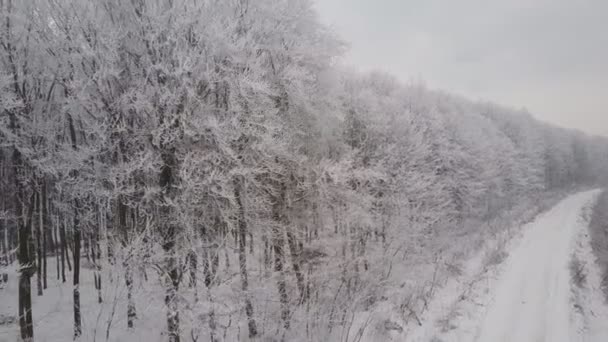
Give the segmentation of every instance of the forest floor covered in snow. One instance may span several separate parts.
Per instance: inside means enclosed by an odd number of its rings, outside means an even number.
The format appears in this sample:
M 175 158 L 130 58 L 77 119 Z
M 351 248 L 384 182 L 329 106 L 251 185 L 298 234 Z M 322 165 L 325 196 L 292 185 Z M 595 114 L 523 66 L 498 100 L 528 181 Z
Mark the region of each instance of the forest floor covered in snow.
M 324 335 L 327 341 L 437 341 L 451 342 L 488 341 L 608 341 L 608 313 L 601 292 L 602 271 L 595 261 L 587 229 L 599 191 L 588 191 L 569 196 L 554 206 L 560 195 L 548 196 L 526 210 L 514 209 L 510 214 L 518 214 L 518 220 L 509 215 L 492 230 L 490 226 L 480 236 L 466 235 L 459 242 L 455 236 L 450 237 L 453 248 L 461 250 L 458 258 L 445 253 L 435 268 L 430 264 L 420 264 L 415 272 L 404 272 L 410 262 L 396 263 L 390 277 L 396 283 L 391 283 L 368 310 L 356 312 L 347 318 L 348 324 L 328 332 L 317 332 L 316 336 Z M 106 265 L 103 271 L 102 303 L 97 303 L 98 296 L 93 283 L 94 268 L 84 257 L 81 279 L 81 304 L 83 319 L 83 334 L 80 341 L 163 341 L 166 322 L 161 285 L 153 271 L 148 272 L 148 281 L 137 277 L 135 296 L 137 314 L 136 327 L 128 330 L 125 306 L 127 296 L 124 277 L 119 270 Z M 72 289 L 71 278 L 64 284 L 56 276 L 55 257 L 49 259 L 49 284 L 42 297 L 36 296 L 36 277 L 32 277 L 33 305 L 36 341 L 70 341 L 73 333 Z M 19 332 L 17 318 L 18 273 L 14 267 L 8 270 L 9 282 L 0 292 L 0 342 L 16 341 Z M 218 317 L 220 336 L 216 336 L 220 341 L 247 340 L 243 327 L 227 324 L 224 317 Z M 187 307 L 182 323 L 191 332 L 197 333 L 192 327 L 209 325 L 205 315 L 188 315 L 205 310 Z M 210 305 L 204 285 L 200 285 L 198 305 Z M 316 337 L 285 336 L 286 341 L 314 341 Z M 185 336 L 187 341 L 205 341 L 208 336 Z M 239 284 L 228 279 L 224 284 L 224 291 Z M 184 289 L 183 296 L 194 296 L 194 290 Z M 253 288 L 264 289 L 263 284 L 254 284 Z M 472 250 L 468 253 L 462 251 L 466 245 Z M 261 289 L 256 299 L 265 297 Z M 223 297 L 215 293 L 215 303 Z M 510 220 L 512 227 L 504 229 Z M 273 336 L 269 330 L 264 336 Z M 396 286 L 398 279 L 403 286 Z
M 125 306 L 127 295 L 123 277 L 120 272 L 110 272 L 106 270 L 103 274 L 102 303 L 98 303 L 98 295 L 94 285 L 93 268 L 83 257 L 80 290 L 83 334 L 79 341 L 158 341 L 165 326 L 165 313 L 162 296 L 157 295 L 163 290 L 158 286 L 154 288 L 154 282 L 148 283 L 145 289 L 140 282 L 135 299 L 138 309 L 138 329 L 128 329 Z M 48 287 L 42 296 L 36 296 L 36 276 L 32 277 L 32 294 L 35 341 L 50 342 L 71 341 L 73 334 L 73 290 L 71 272 L 65 284 L 55 276 L 56 265 L 55 258 L 49 258 L 48 263 L 49 272 L 48 279 Z M 8 342 L 19 341 L 18 308 L 18 273 L 15 262 L 9 271 L 9 281 L 6 287 L 0 290 L 0 342 Z

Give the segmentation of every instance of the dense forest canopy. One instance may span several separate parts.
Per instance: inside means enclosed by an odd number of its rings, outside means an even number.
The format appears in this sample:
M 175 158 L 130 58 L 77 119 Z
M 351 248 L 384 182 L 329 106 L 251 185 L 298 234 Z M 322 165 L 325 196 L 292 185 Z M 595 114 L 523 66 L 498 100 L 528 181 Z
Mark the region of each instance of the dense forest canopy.
M 233 340 L 247 336 L 305 336 L 312 341 L 345 329 L 350 314 L 377 304 L 390 286 L 400 282 L 391 271 L 395 256 L 430 264 L 447 251 L 436 242 L 481 226 L 525 200 L 533 200 L 551 191 L 608 182 L 608 140 L 538 122 L 528 112 L 469 100 L 413 84 L 405 84 L 384 73 L 358 73 L 338 63 L 346 45 L 319 21 L 310 0 L 0 0 L 0 229 L 5 265 L 18 255 L 20 332 L 24 340 L 34 335 L 31 286 L 42 296 L 47 282 L 46 258 L 57 258 L 57 276 L 66 281 L 65 264 L 71 262 L 74 310 L 73 335 L 90 334 L 81 322 L 80 255 L 92 264 L 99 301 L 102 306 L 102 274 L 116 273 L 129 298 L 115 310 L 125 312 L 125 328 L 137 329 L 144 307 L 136 305 L 137 296 L 156 297 L 164 316 L 161 329 L 165 340 Z M 37 285 L 29 284 L 37 272 Z

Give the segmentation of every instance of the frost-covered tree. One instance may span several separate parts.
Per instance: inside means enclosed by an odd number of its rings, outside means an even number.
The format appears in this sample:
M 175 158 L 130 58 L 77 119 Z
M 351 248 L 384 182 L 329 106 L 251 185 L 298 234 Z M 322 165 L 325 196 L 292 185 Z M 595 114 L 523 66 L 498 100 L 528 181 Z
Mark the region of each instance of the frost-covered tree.
M 16 250 L 19 266 L 19 317 L 22 339 L 33 339 L 35 314 L 32 310 L 31 279 L 35 279 L 39 294 L 46 295 L 47 256 L 56 255 L 57 278 L 66 283 L 66 270 L 72 273 L 73 338 L 123 338 L 115 332 L 144 334 L 151 330 L 165 340 L 233 340 L 279 336 L 289 339 L 323 340 L 348 331 L 353 316 L 394 297 L 400 312 L 415 317 L 433 291 L 438 275 L 469 252 L 450 242 L 478 231 L 517 204 L 555 190 L 607 182 L 608 140 L 543 124 L 524 111 L 474 102 L 415 84 L 406 84 L 380 72 L 360 73 L 338 65 L 345 44 L 318 20 L 311 0 L 251 1 L 128 0 L 30 1 L 0 0 L 0 159 L 0 231 L 4 264 L 10 263 Z M 105 329 L 92 329 L 89 321 L 106 322 Z M 95 291 L 83 290 L 92 276 Z M 426 275 L 416 265 L 437 270 Z M 95 292 L 94 305 L 85 297 Z

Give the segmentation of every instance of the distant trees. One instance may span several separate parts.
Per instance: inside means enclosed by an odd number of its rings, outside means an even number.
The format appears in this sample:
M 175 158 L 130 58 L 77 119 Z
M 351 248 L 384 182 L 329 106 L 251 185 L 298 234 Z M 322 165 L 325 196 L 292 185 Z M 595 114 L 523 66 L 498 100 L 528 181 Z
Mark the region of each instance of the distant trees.
M 278 331 L 282 335 L 346 325 L 348 311 L 373 304 L 375 297 L 359 298 L 363 290 L 383 286 L 377 279 L 388 279 L 387 255 L 405 255 L 415 240 L 423 245 L 470 220 L 488 221 L 520 200 L 545 191 L 608 181 L 608 140 L 543 124 L 522 112 L 483 103 L 475 103 L 413 84 L 407 86 L 382 73 L 359 74 L 334 64 L 344 44 L 319 22 L 309 0 L 213 1 L 164 0 L 153 2 L 136 0 L 24 1 L 0 0 L 0 193 L 0 229 L 4 261 L 16 248 L 20 265 L 19 314 L 22 339 L 33 339 L 31 279 L 37 271 L 39 295 L 47 285 L 47 256 L 56 255 L 58 280 L 66 281 L 65 263 L 73 274 L 74 338 L 83 334 L 81 299 L 82 253 L 93 262 L 97 302 L 102 306 L 102 274 L 120 270 L 124 277 L 128 329 L 137 329 L 136 282 L 148 283 L 148 272 L 155 269 L 163 288 L 167 340 L 175 342 L 203 331 L 215 342 L 234 318 L 245 321 L 250 338 Z M 197 322 L 202 317 L 208 322 L 207 329 Z M 229 286 L 234 273 L 239 286 Z

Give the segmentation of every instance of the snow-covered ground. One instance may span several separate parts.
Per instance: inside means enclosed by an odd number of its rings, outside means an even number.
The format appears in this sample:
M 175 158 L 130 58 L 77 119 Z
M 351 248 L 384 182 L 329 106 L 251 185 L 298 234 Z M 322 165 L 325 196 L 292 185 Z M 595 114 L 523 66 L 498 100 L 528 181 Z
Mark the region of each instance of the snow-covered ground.
M 408 325 L 394 316 L 385 322 L 382 334 L 361 336 L 354 331 L 344 337 L 330 335 L 329 340 L 346 341 L 365 341 L 462 342 L 541 341 L 562 342 L 569 341 L 596 342 L 608 341 L 608 309 L 604 302 L 600 288 L 601 276 L 589 243 L 588 224 L 588 212 L 600 192 L 590 191 L 570 196 L 529 223 L 503 232 L 487 242 L 464 266 L 462 274 L 454 277 L 437 290 L 424 313 Z M 83 324 L 82 341 L 164 341 L 162 333 L 165 326 L 161 292 L 154 280 L 137 285 L 138 318 L 136 329 L 130 330 L 126 328 L 124 282 L 119 271 L 104 269 L 103 304 L 96 304 L 97 297 L 92 284 L 92 271 L 85 265 L 82 276 Z M 64 341 L 72 336 L 71 278 L 65 285 L 55 278 L 55 262 L 49 259 L 49 288 L 41 298 L 35 295 L 35 276 L 32 281 L 36 341 Z M 17 273 L 11 268 L 9 287 L 0 291 L 0 316 L 15 318 L 17 310 Z M 13 322 L 0 325 L 0 341 L 15 341 L 18 335 L 18 325 Z M 388 302 L 363 316 L 354 318 L 353 326 L 366 325 L 371 317 L 391 312 Z M 572 281 L 571 262 L 575 257 L 579 262 L 584 274 L 584 281 L 577 284 Z M 184 324 L 200 325 L 195 316 L 190 323 L 184 316 Z M 113 280 L 109 281 L 109 273 L 113 273 Z
M 599 191 L 589 191 L 570 196 L 532 222 L 522 228 L 522 234 L 507 244 L 508 256 L 504 262 L 488 268 L 470 283 L 470 288 L 465 298 L 454 298 L 462 295 L 448 287 L 435 298 L 439 301 L 451 296 L 454 304 L 451 308 L 445 306 L 443 312 L 436 310 L 435 317 L 428 317 L 426 324 L 412 332 L 407 340 L 416 341 L 476 342 L 541 341 L 559 342 L 574 341 L 608 341 L 608 324 L 608 315 L 599 286 L 599 270 L 589 246 L 587 228 L 588 220 L 583 213 L 597 198 Z M 570 263 L 574 254 L 583 264 L 586 281 L 582 286 L 573 285 L 570 267 Z
M 82 335 L 79 341 L 102 341 L 115 342 L 138 341 L 154 342 L 164 340 L 160 337 L 165 327 L 165 313 L 161 295 L 156 295 L 160 291 L 153 281 L 147 284 L 148 290 L 139 287 L 145 284 L 137 283 L 138 294 L 135 298 L 138 307 L 136 329 L 126 329 L 126 290 L 124 286 L 124 279 L 120 271 L 114 269 L 112 280 L 108 276 L 111 270 L 104 270 L 103 275 L 102 304 L 97 304 L 97 295 L 93 282 L 93 269 L 84 257 L 81 261 L 81 283 L 80 288 L 82 324 Z M 36 295 L 36 276 L 34 275 L 31 282 L 34 328 L 35 342 L 64 342 L 73 340 L 73 310 L 72 273 L 66 269 L 67 282 L 63 283 L 56 278 L 56 266 L 54 257 L 48 259 L 48 287 L 42 296 Z M 0 342 L 19 342 L 19 329 L 17 317 L 18 309 L 18 273 L 14 265 L 8 270 L 9 280 L 7 287 L 0 291 L 0 318 L 4 317 L 5 323 L 0 325 Z

